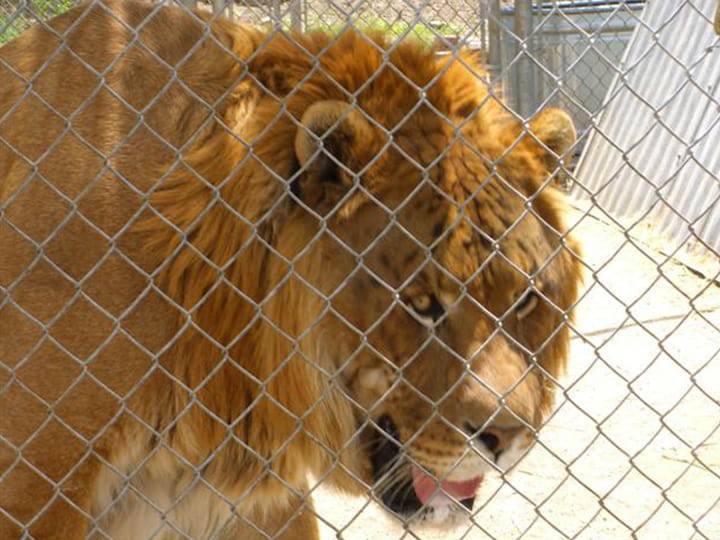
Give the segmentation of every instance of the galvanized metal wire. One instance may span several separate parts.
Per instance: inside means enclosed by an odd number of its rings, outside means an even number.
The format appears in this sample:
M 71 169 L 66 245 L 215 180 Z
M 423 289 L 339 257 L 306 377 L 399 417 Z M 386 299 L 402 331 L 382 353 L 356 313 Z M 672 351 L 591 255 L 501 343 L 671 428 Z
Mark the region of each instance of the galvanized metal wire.
M 552 434 L 535 433 L 537 444 L 527 459 L 541 465 L 507 474 L 498 470 L 468 520 L 443 533 L 374 521 L 372 510 L 381 497 L 370 485 L 368 498 L 339 516 L 323 502 L 325 477 L 314 479 L 308 493 L 319 500 L 315 508 L 303 507 L 323 523 L 325 536 L 356 538 L 568 538 L 669 537 L 720 538 L 720 304 L 720 212 L 720 154 L 715 150 L 720 132 L 719 38 L 713 34 L 714 0 L 680 0 L 670 3 L 635 0 L 502 1 L 498 0 L 388 1 L 278 0 L 214 1 L 206 3 L 182 2 L 183 6 L 266 27 L 271 34 L 293 30 L 371 28 L 424 41 L 441 55 L 455 55 L 462 46 L 480 51 L 488 68 L 489 99 L 503 99 L 510 113 L 525 125 L 544 108 L 557 105 L 570 112 L 580 136 L 572 152 L 581 159 L 576 171 L 572 155 L 564 156 L 545 184 L 560 183 L 571 193 L 574 206 L 570 231 L 585 238 L 585 253 L 574 253 L 588 271 L 586 288 L 573 308 L 594 310 L 573 323 L 565 316 L 579 360 L 564 379 L 543 373 L 559 390 L 559 406 L 545 422 Z M 257 323 L 266 324 L 293 346 L 272 377 L 297 356 L 323 370 L 298 344 L 318 328 L 322 316 L 331 315 L 362 336 L 362 346 L 350 352 L 338 370 L 346 369 L 366 348 L 392 368 L 394 362 L 366 338 L 401 301 L 397 291 L 420 275 L 420 266 L 397 289 L 383 284 L 396 299 L 375 323 L 362 330 L 332 305 L 341 288 L 328 294 L 297 273 L 289 271 L 266 298 L 254 299 L 224 275 L 239 254 L 221 267 L 196 248 L 179 226 L 155 212 L 183 238 L 174 253 L 187 248 L 220 276 L 191 309 L 185 310 L 183 331 L 192 329 L 223 353 L 223 358 L 196 389 L 175 377 L 158 359 L 172 347 L 173 341 L 154 351 L 120 324 L 150 293 L 174 305 L 174 300 L 152 282 L 163 267 L 148 271 L 120 251 L 106 251 L 79 280 L 43 254 L 74 218 L 109 245 L 121 238 L 141 211 L 154 211 L 147 203 L 118 230 L 110 234 L 80 212 L 76 201 L 99 183 L 110 158 L 72 127 L 83 106 L 65 118 L 65 134 L 73 134 L 106 163 L 95 179 L 73 200 L 36 170 L 25 186 L 0 205 L 0 223 L 33 247 L 38 255 L 9 283 L 0 285 L 0 312 L 14 310 L 46 332 L 17 362 L 0 357 L 0 401 L 15 384 L 50 412 L 79 386 L 81 376 L 51 401 L 16 376 L 47 343 L 76 360 L 84 380 L 90 380 L 118 402 L 126 403 L 154 372 L 161 372 L 192 397 L 182 414 L 195 407 L 230 431 L 245 419 L 244 413 L 228 423 L 195 396 L 225 364 L 238 365 L 228 352 Z M 120 335 L 154 362 L 155 371 L 146 373 L 129 393 L 121 395 L 86 367 Z M 150 280 L 134 301 L 115 314 L 87 294 L 83 287 L 113 255 Z M 29 192 L 36 181 L 72 209 L 40 243 L 4 215 L 5 210 Z M 113 329 L 86 358 L 79 358 L 46 329 L 68 314 L 76 301 L 84 301 L 113 324 Z M 222 286 L 255 306 L 254 320 L 225 345 L 192 318 Z M 264 313 L 264 306 L 292 279 L 326 301 L 318 319 L 294 337 Z M 219 448 L 199 466 L 162 441 L 164 433 L 158 433 L 159 447 L 197 474 L 170 505 L 160 505 L 130 481 L 122 487 L 146 503 L 161 519 L 150 537 L 192 538 L 167 515 L 182 510 L 182 498 L 200 485 L 232 505 L 200 472 L 223 448 Z M 75 289 L 70 299 L 47 321 L 15 301 L 14 292 L 39 263 L 47 265 Z M 15 453 L 11 468 L 0 472 L 0 486 L 17 469 L 25 466 L 59 491 L 31 521 L 21 522 L 0 504 L 0 516 L 18 525 L 29 539 L 34 525 L 59 497 L 92 522 L 89 536 L 108 537 L 99 524 L 112 507 L 93 517 L 57 489 L 58 482 L 24 456 L 28 443 L 14 444 L 0 432 L 0 442 Z M 0 45 L 73 5 L 55 0 L 0 0 Z M 412 236 L 396 218 L 411 198 L 392 210 L 360 184 L 357 189 L 389 215 L 385 229 L 356 256 L 359 261 L 351 276 L 365 271 L 382 284 L 383 279 L 362 262 L 391 228 Z M 290 259 L 257 232 L 264 218 L 253 222 L 226 203 L 229 214 L 254 232 L 247 243 L 258 242 L 290 268 L 313 248 L 312 242 Z M 298 434 L 312 409 L 299 417 L 266 391 L 267 382 L 244 370 L 271 403 L 296 421 Z M 89 439 L 59 415 L 49 414 L 36 431 L 56 422 L 90 447 L 104 432 Z M 140 111 L 108 86 L 98 86 L 87 101 L 103 90 L 139 116 L 150 111 L 170 83 Z M 410 362 L 432 343 L 458 361 L 467 361 L 432 332 L 406 361 Z M 417 432 L 438 418 L 450 428 L 461 431 L 439 413 L 438 404 L 413 387 L 433 412 Z M 528 274 L 498 250 L 493 256 L 501 258 L 532 285 L 550 261 Z M 182 147 L 172 149 L 179 162 L 183 153 L 216 118 L 208 117 Z M 63 49 L 101 80 L 122 57 L 99 71 L 67 47 Z M 283 486 L 297 491 L 270 468 L 271 460 L 246 447 Z M 195 172 L 195 179 L 218 196 L 229 177 L 215 184 Z M 681 464 L 670 475 L 657 470 L 668 453 Z M 501 403 L 522 381 L 526 373 L 503 394 L 475 377 Z M 502 333 L 502 317 L 470 298 Z M 345 244 L 312 208 L 305 207 L 322 222 L 318 232 Z M 620 434 L 613 427 L 628 409 L 636 416 Z M 175 76 L 186 92 L 212 110 L 226 95 L 210 104 Z M 540 369 L 535 352 L 514 341 L 532 360 L 526 372 Z M 526 213 L 533 213 L 534 197 L 526 198 L 500 177 L 506 189 L 527 200 Z M 150 431 L 156 430 L 130 408 L 121 410 Z M 427 181 L 433 164 L 421 165 L 405 154 Z M 233 169 L 239 171 L 252 157 L 252 143 L 237 140 L 251 150 Z M 114 172 L 131 192 L 146 197 L 131 181 Z M 661 399 L 652 392 L 653 385 L 676 392 Z M 423 89 L 398 72 L 398 76 L 423 94 L 436 80 Z M 18 102 L 0 117 L 0 125 L 22 105 Z M 54 108 L 26 82 L 29 95 Z M 357 177 L 376 163 L 378 155 L 360 171 L 346 171 Z M 379 427 L 369 412 L 362 425 Z M 565 514 L 557 509 L 560 500 L 574 510 Z M 606 457 L 619 465 L 602 472 Z M 419 244 L 432 264 L 432 247 Z M 39 161 L 58 149 L 58 138 Z M 498 243 L 511 234 L 518 221 L 507 228 Z M 461 290 L 465 285 L 440 268 Z M 267 535 L 256 523 L 246 523 L 261 535 Z M 209 205 L 195 218 L 198 222 L 211 210 Z M 594 243 L 603 244 L 602 255 L 593 251 Z M 164 432 L 175 429 L 179 418 L 170 422 Z M 702 485 L 702 494 L 685 484 Z M 123 477 L 112 463 L 102 463 Z M 523 475 L 534 477 L 531 489 Z M 224 538 L 220 529 L 209 538 Z M 422 181 L 416 191 L 433 185 Z M 123 137 L 127 142 L 140 125 Z M 278 181 L 287 180 L 268 168 Z

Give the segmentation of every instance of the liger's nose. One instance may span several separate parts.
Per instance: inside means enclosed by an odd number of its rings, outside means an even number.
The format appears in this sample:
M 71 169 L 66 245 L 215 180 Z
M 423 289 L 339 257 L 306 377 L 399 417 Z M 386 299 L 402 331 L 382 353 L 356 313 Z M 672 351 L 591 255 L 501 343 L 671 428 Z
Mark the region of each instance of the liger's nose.
M 468 423 L 465 426 L 465 430 L 468 434 L 482 443 L 494 456 L 496 461 L 501 453 L 508 449 L 511 445 L 514 439 L 522 433 L 526 429 L 522 427 L 500 428 L 492 425 L 483 430 Z
M 488 450 L 495 454 L 500 446 L 500 440 L 498 436 L 489 431 L 484 431 L 486 432 L 482 432 L 477 436 L 480 441 L 484 443 Z

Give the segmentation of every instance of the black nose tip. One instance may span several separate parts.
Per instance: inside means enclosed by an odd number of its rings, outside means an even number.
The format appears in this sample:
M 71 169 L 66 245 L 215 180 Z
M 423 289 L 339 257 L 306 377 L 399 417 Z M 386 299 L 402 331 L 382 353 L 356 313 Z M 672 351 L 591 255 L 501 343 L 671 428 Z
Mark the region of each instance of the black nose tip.
M 470 424 L 466 424 L 465 427 L 466 432 L 472 437 L 479 439 L 486 446 L 488 450 L 494 454 L 496 454 L 500 445 L 500 440 L 498 436 L 488 431 L 481 432 L 480 429 Z
M 395 439 L 400 440 L 395 425 L 391 419 L 388 415 L 383 415 L 378 421 L 378 425 L 383 432 L 387 435 Z
M 499 446 L 500 442 L 499 438 L 495 434 L 484 432 L 479 434 L 478 438 L 483 442 L 490 452 L 495 454 Z

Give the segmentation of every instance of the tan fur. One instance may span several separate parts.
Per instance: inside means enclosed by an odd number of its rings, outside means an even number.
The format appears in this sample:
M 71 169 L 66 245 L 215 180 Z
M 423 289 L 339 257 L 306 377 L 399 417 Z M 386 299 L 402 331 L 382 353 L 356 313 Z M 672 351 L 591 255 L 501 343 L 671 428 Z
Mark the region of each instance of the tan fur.
M 411 456 L 430 471 L 450 478 L 469 447 L 462 426 L 490 424 L 496 429 L 538 427 L 552 402 L 553 381 L 565 364 L 569 337 L 564 315 L 576 298 L 580 267 L 562 221 L 563 202 L 546 184 L 557 159 L 574 141 L 574 131 L 562 112 L 547 113 L 531 125 L 538 137 L 529 136 L 486 94 L 473 55 L 439 60 L 418 44 L 402 43 L 384 58 L 385 39 L 347 31 L 335 41 L 321 33 L 287 39 L 221 20 L 210 23 L 212 39 L 197 18 L 177 8 L 112 0 L 88 9 L 83 6 L 29 31 L 0 50 L 0 383 L 0 538 L 16 538 L 24 526 L 36 538 L 79 538 L 106 533 L 119 538 L 210 536 L 251 539 L 255 527 L 290 538 L 318 537 L 306 481 L 309 473 L 361 494 L 372 481 L 368 456 L 354 433 L 365 419 L 390 414 Z M 436 329 L 437 342 L 407 308 L 419 294 L 432 294 L 445 304 L 446 318 Z M 521 272 L 534 273 L 543 298 L 530 316 L 520 319 L 510 310 L 499 333 L 492 316 L 503 316 L 528 286 Z M 324 155 L 301 125 L 323 137 L 334 158 Z M 300 198 L 289 195 L 292 178 Z

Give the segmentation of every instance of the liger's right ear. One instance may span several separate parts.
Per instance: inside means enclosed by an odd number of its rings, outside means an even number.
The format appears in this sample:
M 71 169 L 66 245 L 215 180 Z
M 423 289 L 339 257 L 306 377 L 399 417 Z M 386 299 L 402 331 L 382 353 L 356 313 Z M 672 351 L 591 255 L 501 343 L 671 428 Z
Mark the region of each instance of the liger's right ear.
M 577 139 L 576 131 L 571 118 L 564 110 L 553 108 L 548 108 L 537 114 L 530 122 L 529 126 L 532 133 L 542 144 L 536 144 L 541 157 L 550 173 L 558 167 L 559 159 L 563 158 L 569 161 L 572 156 L 568 156 Z
M 295 153 L 301 168 L 300 176 L 294 181 L 292 188 L 295 195 L 321 215 L 330 211 L 351 188 L 356 181 L 355 173 L 359 172 L 365 164 L 360 154 L 372 137 L 372 128 L 367 119 L 361 113 L 346 102 L 335 100 L 327 100 L 314 103 L 303 114 L 295 139 Z

